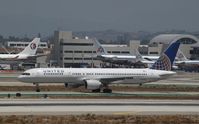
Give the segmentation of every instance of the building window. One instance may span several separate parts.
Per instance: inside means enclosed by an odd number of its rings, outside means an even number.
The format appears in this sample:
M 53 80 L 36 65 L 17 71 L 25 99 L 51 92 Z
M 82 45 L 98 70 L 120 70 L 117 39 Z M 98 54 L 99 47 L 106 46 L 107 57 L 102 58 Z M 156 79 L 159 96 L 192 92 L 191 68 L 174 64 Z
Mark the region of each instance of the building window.
M 193 44 L 198 42 L 193 39 L 189 38 L 182 38 L 178 40 L 183 44 Z
M 82 60 L 84 58 L 74 58 L 74 60 Z
M 158 52 L 149 52 L 149 54 L 158 54 Z
M 92 60 L 92 58 L 84 58 L 84 60 Z
M 16 46 L 16 44 L 10 44 L 10 46 Z
M 92 53 L 92 51 L 84 51 L 84 53 Z
M 38 46 L 45 47 L 46 47 L 46 44 L 41 44 Z
M 76 53 L 82 53 L 82 51 L 73 51 Z
M 64 60 L 73 60 L 73 58 L 71 58 L 65 57 Z
M 73 51 L 64 51 L 64 53 L 73 53 Z
M 120 53 L 120 51 L 112 51 L 112 53 Z
M 129 54 L 131 52 L 127 51 L 122 51 L 121 53 Z

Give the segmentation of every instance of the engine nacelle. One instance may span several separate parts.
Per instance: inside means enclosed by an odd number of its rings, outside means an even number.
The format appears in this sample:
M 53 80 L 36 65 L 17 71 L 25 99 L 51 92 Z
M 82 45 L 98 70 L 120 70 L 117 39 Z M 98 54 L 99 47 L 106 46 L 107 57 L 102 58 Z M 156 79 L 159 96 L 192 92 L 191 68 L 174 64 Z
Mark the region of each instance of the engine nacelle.
M 64 84 L 66 88 L 77 88 L 81 86 L 80 84 L 76 83 L 66 83 Z
M 102 83 L 100 81 L 96 80 L 86 80 L 85 84 L 85 88 L 91 90 L 99 89 L 102 85 Z

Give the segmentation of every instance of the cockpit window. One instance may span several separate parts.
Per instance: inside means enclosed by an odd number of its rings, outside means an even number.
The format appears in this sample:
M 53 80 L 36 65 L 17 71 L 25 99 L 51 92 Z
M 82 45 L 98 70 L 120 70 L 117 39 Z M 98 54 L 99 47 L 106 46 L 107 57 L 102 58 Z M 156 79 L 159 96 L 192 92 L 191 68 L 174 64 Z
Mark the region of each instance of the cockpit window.
M 30 73 L 22 73 L 22 75 L 30 75 Z

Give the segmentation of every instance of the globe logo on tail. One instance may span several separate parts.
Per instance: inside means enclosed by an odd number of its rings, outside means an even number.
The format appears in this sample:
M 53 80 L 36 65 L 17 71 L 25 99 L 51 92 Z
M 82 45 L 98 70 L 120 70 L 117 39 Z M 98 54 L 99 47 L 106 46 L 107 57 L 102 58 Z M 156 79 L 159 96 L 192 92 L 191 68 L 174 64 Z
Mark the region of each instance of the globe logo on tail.
M 31 43 L 30 46 L 30 47 L 32 50 L 36 49 L 36 44 L 35 43 Z
M 171 70 L 171 63 L 169 57 L 167 55 L 163 54 L 155 63 L 154 65 L 153 63 L 152 69 L 163 70 Z

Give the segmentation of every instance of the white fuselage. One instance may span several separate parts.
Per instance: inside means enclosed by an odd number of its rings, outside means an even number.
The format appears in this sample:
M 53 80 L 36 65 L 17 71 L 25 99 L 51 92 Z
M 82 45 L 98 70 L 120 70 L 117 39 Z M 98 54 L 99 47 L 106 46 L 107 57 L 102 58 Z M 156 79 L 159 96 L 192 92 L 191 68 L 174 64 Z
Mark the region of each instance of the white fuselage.
M 136 61 L 136 56 L 130 55 L 120 55 L 108 54 L 104 54 L 102 55 L 98 55 L 98 57 L 100 60 L 111 61 L 112 62 L 123 61 L 136 62 L 137 60 Z M 142 56 L 143 59 L 143 63 L 148 62 L 146 64 L 153 62 L 154 64 L 154 60 L 155 61 L 160 57 L 158 56 Z
M 175 64 L 182 64 L 180 63 L 189 64 L 199 64 L 199 60 L 185 60 L 181 61 L 175 61 Z
M 31 69 L 26 71 L 21 75 L 17 78 L 21 81 L 31 83 L 82 83 L 87 80 L 98 80 L 102 82 L 115 83 L 113 82 L 117 83 L 119 80 L 119 83 L 133 83 L 143 83 L 148 82 L 155 81 L 166 78 L 176 73 L 171 71 L 167 71 L 148 69 L 129 69 L 123 68 L 119 69 L 119 68 L 114 69 L 106 68 L 37 68 L 35 69 Z
M 16 60 L 27 59 L 28 57 L 32 57 L 36 55 L 32 55 L 20 54 L 0 54 L 0 60 Z

